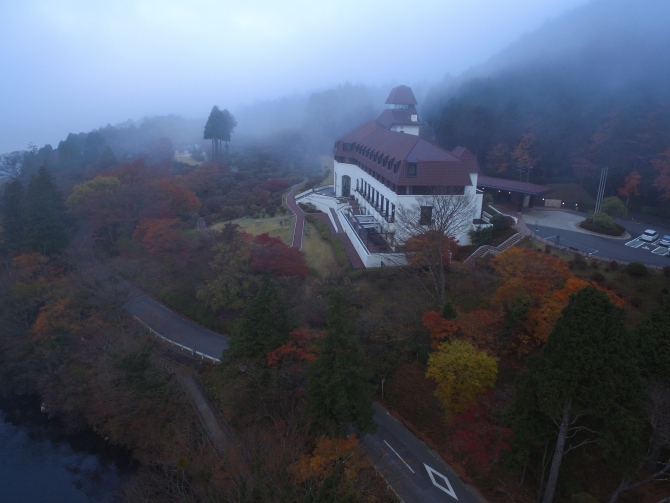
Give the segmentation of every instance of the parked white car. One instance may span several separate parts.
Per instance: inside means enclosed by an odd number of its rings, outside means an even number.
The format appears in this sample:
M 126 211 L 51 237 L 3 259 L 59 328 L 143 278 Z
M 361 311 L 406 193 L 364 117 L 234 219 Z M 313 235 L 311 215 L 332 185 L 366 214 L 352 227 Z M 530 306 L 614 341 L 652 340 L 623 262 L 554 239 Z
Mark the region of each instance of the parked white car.
M 644 233 L 638 238 L 641 240 L 646 242 L 651 243 L 657 240 L 658 238 L 658 232 L 654 230 L 650 229 L 648 229 L 644 231 Z

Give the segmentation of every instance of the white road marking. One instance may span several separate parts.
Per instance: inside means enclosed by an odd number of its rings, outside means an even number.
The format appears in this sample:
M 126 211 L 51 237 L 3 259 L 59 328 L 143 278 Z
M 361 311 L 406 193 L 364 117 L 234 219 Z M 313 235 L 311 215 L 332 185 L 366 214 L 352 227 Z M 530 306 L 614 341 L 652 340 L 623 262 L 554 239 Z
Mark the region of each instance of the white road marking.
M 407 467 L 412 473 L 416 473 L 414 471 L 396 451 L 390 445 L 385 439 L 384 442 L 396 455 Z
M 434 485 L 458 501 L 458 498 L 455 493 L 447 477 L 436 471 L 432 468 L 424 463 L 426 469 L 433 484 Z M 445 482 L 447 487 L 441 485 L 434 479 L 434 474 L 442 478 Z

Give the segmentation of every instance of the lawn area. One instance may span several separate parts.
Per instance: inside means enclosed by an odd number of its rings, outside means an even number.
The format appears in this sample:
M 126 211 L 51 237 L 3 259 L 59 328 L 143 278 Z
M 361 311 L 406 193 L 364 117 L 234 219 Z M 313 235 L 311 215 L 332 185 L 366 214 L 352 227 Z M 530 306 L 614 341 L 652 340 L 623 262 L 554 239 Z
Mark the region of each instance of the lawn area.
M 327 276 L 330 271 L 330 264 L 336 261 L 335 253 L 332 247 L 328 242 L 321 238 L 318 231 L 314 225 L 305 221 L 305 233 L 303 239 L 303 246 L 302 251 L 305 253 L 307 266 L 314 269 L 322 276 Z
M 263 219 L 254 219 L 250 217 L 245 217 L 233 220 L 229 222 L 220 222 L 211 226 L 210 229 L 219 230 L 227 223 L 233 223 L 239 225 L 241 229 L 250 234 L 254 235 L 259 235 L 267 232 L 271 237 L 280 237 L 284 243 L 290 246 L 292 243 L 295 218 L 282 215 Z M 279 225 L 281 220 L 284 225 Z M 315 233 L 318 239 L 318 233 Z
M 191 165 L 192 166 L 197 166 L 203 163 L 201 162 L 203 161 L 197 161 L 191 158 L 191 156 L 186 154 L 177 152 L 176 154 L 175 152 L 174 160 L 180 162 Z

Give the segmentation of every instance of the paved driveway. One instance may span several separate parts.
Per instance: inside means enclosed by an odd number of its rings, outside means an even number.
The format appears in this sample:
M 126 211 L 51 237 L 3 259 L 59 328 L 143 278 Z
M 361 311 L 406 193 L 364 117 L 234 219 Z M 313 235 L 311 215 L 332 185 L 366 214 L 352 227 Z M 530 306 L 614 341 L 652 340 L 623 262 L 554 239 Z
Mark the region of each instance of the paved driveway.
M 624 244 L 639 236 L 646 228 L 652 228 L 658 232 L 659 236 L 670 235 L 670 227 L 666 226 L 643 224 L 615 219 L 620 224 L 627 228 L 627 234 L 624 238 L 606 237 L 586 232 L 578 228 L 577 224 L 587 216 L 579 213 L 554 210 L 536 210 L 521 215 L 527 227 L 538 235 L 551 241 L 608 259 L 627 262 L 636 261 L 659 266 L 670 265 L 670 257 L 655 255 L 650 252 L 655 246 L 645 246 L 638 248 L 631 248 Z

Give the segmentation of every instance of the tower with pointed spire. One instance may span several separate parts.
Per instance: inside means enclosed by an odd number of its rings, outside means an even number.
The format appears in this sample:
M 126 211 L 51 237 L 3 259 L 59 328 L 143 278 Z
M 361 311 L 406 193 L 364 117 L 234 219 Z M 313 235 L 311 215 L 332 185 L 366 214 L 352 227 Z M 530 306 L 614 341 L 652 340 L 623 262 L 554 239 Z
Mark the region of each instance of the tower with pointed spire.
M 419 136 L 419 127 L 425 124 L 420 120 L 416 109 L 417 101 L 410 87 L 402 85 L 392 89 L 385 103 L 388 107 L 379 117 L 377 121 L 388 129 L 397 132 Z

